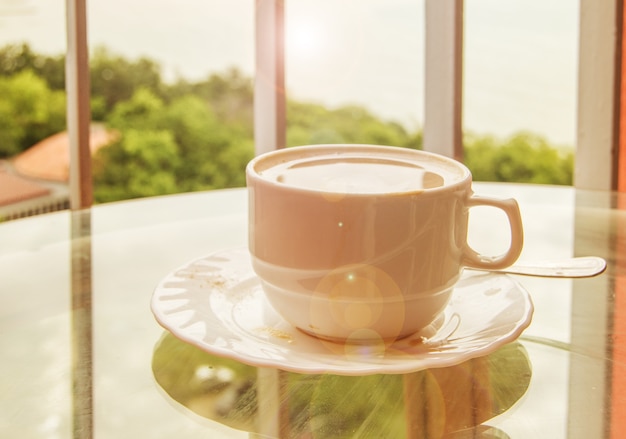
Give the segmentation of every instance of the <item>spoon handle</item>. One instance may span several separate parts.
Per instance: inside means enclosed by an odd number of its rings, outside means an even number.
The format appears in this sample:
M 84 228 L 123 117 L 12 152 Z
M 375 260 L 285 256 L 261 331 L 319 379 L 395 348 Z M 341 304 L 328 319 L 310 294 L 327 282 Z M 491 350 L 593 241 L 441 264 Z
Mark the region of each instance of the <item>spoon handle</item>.
M 573 258 L 549 261 L 533 262 L 520 262 L 500 270 L 492 270 L 490 271 L 505 273 L 531 276 L 565 278 L 579 278 L 592 277 L 602 273 L 606 268 L 606 261 L 599 257 L 592 256 L 588 257 L 577 257 Z

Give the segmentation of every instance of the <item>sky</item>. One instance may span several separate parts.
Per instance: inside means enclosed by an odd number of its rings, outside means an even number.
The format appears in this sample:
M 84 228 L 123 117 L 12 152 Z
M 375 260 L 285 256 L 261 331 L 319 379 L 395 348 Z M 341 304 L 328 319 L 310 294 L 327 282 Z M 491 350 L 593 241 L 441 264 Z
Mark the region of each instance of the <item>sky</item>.
M 573 146 L 575 140 L 578 28 L 578 2 L 569 0 L 465 0 L 464 81 L 464 128 L 472 133 L 493 135 L 504 138 L 524 129 L 541 134 L 554 144 Z M 424 0 L 286 0 L 286 83 L 290 97 L 335 107 L 347 104 L 363 105 L 382 118 L 398 121 L 410 129 L 420 128 L 423 122 L 424 75 Z M 235 66 L 252 77 L 254 73 L 254 0 L 88 0 L 88 28 L 90 47 L 103 46 L 132 59 L 146 55 L 163 65 L 163 76 L 170 81 L 180 76 L 194 81 Z M 28 41 L 37 52 L 60 55 L 65 49 L 65 0 L 0 0 L 0 45 Z

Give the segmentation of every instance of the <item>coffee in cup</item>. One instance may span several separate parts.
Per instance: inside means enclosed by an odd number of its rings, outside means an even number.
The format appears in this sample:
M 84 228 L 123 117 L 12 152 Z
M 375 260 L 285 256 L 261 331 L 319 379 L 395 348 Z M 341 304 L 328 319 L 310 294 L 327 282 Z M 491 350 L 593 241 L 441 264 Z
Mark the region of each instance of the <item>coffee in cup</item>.
M 513 263 L 519 256 L 524 241 L 519 209 L 515 200 L 483 197 L 473 194 L 470 171 L 462 164 L 452 159 L 431 153 L 404 148 L 368 145 L 313 145 L 277 150 L 258 156 L 249 163 L 246 170 L 249 195 L 249 246 L 253 268 L 260 279 L 269 302 L 283 318 L 306 333 L 333 341 L 361 343 L 393 340 L 413 334 L 431 323 L 445 308 L 464 267 L 491 269 L 503 268 Z M 480 255 L 467 242 L 469 208 L 485 204 L 506 212 L 511 232 L 510 246 L 504 254 L 495 256 Z

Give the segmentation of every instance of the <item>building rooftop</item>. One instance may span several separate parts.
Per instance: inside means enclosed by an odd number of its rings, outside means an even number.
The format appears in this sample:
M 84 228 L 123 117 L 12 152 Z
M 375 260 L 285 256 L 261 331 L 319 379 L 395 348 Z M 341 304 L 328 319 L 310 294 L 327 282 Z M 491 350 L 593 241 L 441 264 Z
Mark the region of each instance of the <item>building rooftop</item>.
M 15 157 L 12 161 L 12 165 L 17 172 L 23 176 L 52 181 L 63 182 L 69 182 L 69 166 L 70 162 L 69 139 L 67 131 L 65 131 L 51 136 L 39 142 Z M 92 155 L 100 148 L 113 142 L 118 136 L 116 132 L 108 130 L 101 124 L 92 124 L 90 136 L 90 148 Z
M 68 188 L 70 155 L 69 148 L 69 137 L 67 132 L 62 132 L 44 139 L 10 160 L 0 161 L 0 220 L 13 219 L 56 210 L 68 208 L 69 204 Z M 117 132 L 106 130 L 102 124 L 92 124 L 90 136 L 90 149 L 92 153 L 116 140 L 119 136 Z
M 51 194 L 51 189 L 36 182 L 17 175 L 10 172 L 7 166 L 0 166 L 0 206 L 4 206 L 33 198 L 45 196 Z

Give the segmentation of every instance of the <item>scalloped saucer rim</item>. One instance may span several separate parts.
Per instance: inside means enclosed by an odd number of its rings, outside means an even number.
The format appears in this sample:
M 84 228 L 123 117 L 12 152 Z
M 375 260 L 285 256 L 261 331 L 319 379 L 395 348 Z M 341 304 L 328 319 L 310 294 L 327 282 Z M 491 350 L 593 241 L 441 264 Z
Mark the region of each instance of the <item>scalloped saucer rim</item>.
M 287 323 L 274 311 L 266 299 L 258 279 L 252 269 L 247 248 L 221 250 L 193 260 L 166 275 L 155 288 L 151 302 L 151 309 L 158 323 L 178 338 L 207 352 L 259 367 L 272 367 L 299 373 L 331 373 L 339 375 L 364 375 L 382 373 L 409 373 L 428 368 L 452 366 L 471 359 L 489 354 L 505 344 L 518 338 L 531 322 L 534 309 L 530 294 L 510 275 L 494 273 L 465 273 L 455 287 L 451 300 L 443 314 L 428 327 L 413 335 L 391 343 L 365 346 L 344 344 L 322 340 L 306 334 Z

